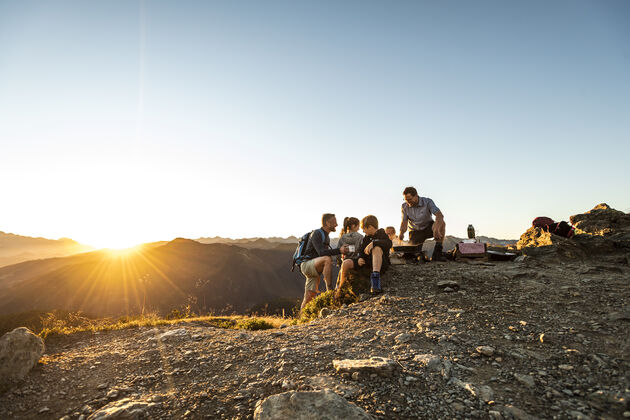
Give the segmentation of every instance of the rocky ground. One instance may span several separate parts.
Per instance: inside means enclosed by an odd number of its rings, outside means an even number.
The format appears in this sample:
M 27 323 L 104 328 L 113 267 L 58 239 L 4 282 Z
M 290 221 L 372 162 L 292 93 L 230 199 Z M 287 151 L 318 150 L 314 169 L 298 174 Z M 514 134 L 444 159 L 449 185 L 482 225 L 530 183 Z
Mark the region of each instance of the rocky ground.
M 102 408 L 127 407 L 127 413 L 146 418 L 252 418 L 257 402 L 271 395 L 289 391 L 330 389 L 376 418 L 476 419 L 497 418 L 617 419 L 630 417 L 630 298 L 628 254 L 619 253 L 612 257 L 585 261 L 527 257 L 519 261 L 469 264 L 454 262 L 394 266 L 384 278 L 385 294 L 337 310 L 311 323 L 272 330 L 249 332 L 219 329 L 200 324 L 79 334 L 48 340 L 45 355 L 22 383 L 0 396 L 0 418 L 57 418 L 73 419 L 104 418 Z M 370 371 L 336 372 L 333 360 L 367 359 L 376 356 L 394 360 L 389 372 Z

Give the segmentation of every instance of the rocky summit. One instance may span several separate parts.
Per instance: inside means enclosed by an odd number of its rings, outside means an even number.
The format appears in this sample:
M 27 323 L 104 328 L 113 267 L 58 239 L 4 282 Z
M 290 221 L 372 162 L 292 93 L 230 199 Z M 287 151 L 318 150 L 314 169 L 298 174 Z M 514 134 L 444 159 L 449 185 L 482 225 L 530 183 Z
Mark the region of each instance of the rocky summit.
M 630 248 L 625 247 L 623 228 L 607 232 L 597 225 L 598 233 L 582 232 L 592 238 L 552 242 L 548 250 L 524 253 L 512 263 L 479 261 L 397 265 L 383 276 L 384 294 L 330 311 L 313 322 L 272 330 L 246 332 L 220 329 L 200 323 L 69 335 L 46 340 L 46 353 L 24 380 L 0 396 L 0 418 L 105 419 L 119 418 L 264 419 L 278 418 L 481 419 L 617 419 L 630 418 L 630 268 L 628 264 Z M 438 285 L 445 280 L 458 286 L 448 291 Z M 606 248 L 592 252 L 592 241 L 600 241 Z

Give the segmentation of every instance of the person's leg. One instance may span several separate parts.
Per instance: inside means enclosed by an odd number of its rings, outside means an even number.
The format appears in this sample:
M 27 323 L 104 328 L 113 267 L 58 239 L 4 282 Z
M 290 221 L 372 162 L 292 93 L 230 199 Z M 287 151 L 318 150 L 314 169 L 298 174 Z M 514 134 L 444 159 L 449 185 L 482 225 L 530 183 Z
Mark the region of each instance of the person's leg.
M 302 273 L 306 278 L 305 287 L 305 291 L 303 301 L 301 305 L 301 309 L 303 309 L 305 305 L 317 295 L 319 285 L 320 277 L 320 271 L 319 273 L 316 266 L 317 264 L 317 259 L 313 259 L 300 263 L 300 269 Z
M 421 236 L 422 231 L 410 231 L 409 234 L 409 241 L 411 245 L 422 245 L 424 239 L 421 238 L 422 234 Z
M 348 271 L 354 268 L 354 263 L 352 259 L 347 259 L 343 261 L 339 275 L 340 280 L 336 287 L 335 299 L 338 299 L 341 293 L 342 286 L 347 282 L 347 277 Z
M 383 250 L 380 246 L 375 246 L 372 250 L 372 272 L 370 276 L 371 284 L 371 293 L 379 293 L 383 290 L 381 288 L 380 275 L 380 271 L 382 266 L 383 258 Z
M 340 288 L 347 280 L 347 275 L 348 271 L 354 268 L 354 263 L 352 259 L 345 259 L 342 264 L 339 274 L 339 277 L 340 281 L 336 288 Z
M 315 278 L 316 277 L 311 277 L 306 279 L 305 290 L 303 301 L 301 305 L 301 311 L 306 304 L 312 300 L 317 295 L 317 291 L 319 286 L 319 277 Z
M 380 272 L 382 264 L 383 258 L 383 250 L 380 246 L 375 246 L 372 250 L 372 270 L 375 272 Z
M 439 240 L 435 239 L 435 245 L 432 256 L 431 260 L 434 261 L 445 261 L 445 259 L 443 255 L 443 243 L 445 236 L 445 223 L 440 231 L 441 238 Z M 433 232 L 432 230 L 433 226 L 433 222 L 430 227 L 431 229 L 431 234 L 433 238 Z
M 326 285 L 327 290 L 332 290 L 332 266 L 333 264 L 332 257 L 328 256 L 324 256 L 320 257 L 314 259 L 315 263 L 315 268 L 319 274 L 323 274 Z

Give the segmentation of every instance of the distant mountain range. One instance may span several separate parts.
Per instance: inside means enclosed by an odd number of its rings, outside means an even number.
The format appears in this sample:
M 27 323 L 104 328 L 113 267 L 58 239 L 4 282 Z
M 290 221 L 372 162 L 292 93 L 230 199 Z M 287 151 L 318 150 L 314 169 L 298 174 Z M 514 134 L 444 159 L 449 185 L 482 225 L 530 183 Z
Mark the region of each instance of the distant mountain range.
M 18 263 L 29 260 L 56 257 L 62 257 L 88 251 L 95 249 L 89 246 L 81 244 L 73 240 L 65 238 L 57 240 L 30 237 L 17 235 L 0 231 L 0 267 Z
M 298 238 L 291 236 L 287 238 L 276 237 L 262 238 L 257 237 L 251 238 L 244 238 L 238 239 L 224 238 L 216 236 L 218 237 L 202 237 L 194 240 L 200 243 L 208 244 L 217 243 L 236 245 L 247 248 L 267 249 L 288 248 L 289 244 L 294 250 L 297 244 Z
M 188 304 L 197 312 L 218 311 L 230 308 L 236 312 L 243 312 L 252 307 L 284 298 L 298 300 L 303 294 L 304 280 L 300 272 L 290 272 L 292 249 L 272 249 L 248 248 L 220 243 L 204 244 L 188 239 L 177 239 L 162 245 L 148 244 L 128 254 L 119 254 L 104 250 L 89 252 L 66 257 L 31 261 L 0 268 L 0 312 L 4 314 L 32 310 L 51 310 L 55 309 L 80 310 L 93 315 L 112 316 L 141 313 L 143 309 L 164 314 Z
M 0 267 L 0 314 L 38 310 L 79 310 L 95 316 L 113 316 L 139 314 L 143 311 L 156 311 L 162 315 L 188 304 L 197 312 L 232 310 L 239 313 L 274 302 L 298 301 L 303 294 L 304 280 L 299 271 L 290 272 L 291 257 L 298 238 L 253 238 L 233 239 L 216 237 L 193 240 L 179 238 L 169 242 L 164 241 L 144 244 L 127 254 L 102 250 L 87 252 L 90 248 L 69 239 L 54 240 L 24 237 L 0 232 L 0 261 L 14 261 L 29 257 L 37 259 Z M 480 237 L 481 241 L 497 246 L 512 245 L 515 241 Z M 462 239 L 447 235 L 444 250 L 452 249 Z M 433 242 L 428 240 L 424 248 L 428 256 L 432 254 Z M 338 238 L 331 238 L 332 246 L 336 244 Z

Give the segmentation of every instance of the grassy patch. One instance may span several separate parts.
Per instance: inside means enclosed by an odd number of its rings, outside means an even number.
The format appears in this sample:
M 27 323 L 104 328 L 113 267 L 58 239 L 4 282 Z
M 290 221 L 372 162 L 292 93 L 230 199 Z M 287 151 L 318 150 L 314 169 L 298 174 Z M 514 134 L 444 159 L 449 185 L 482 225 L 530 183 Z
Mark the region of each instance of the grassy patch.
M 204 316 L 170 319 L 161 318 L 153 314 L 133 317 L 127 316 L 116 319 L 108 318 L 93 319 L 76 316 L 71 320 L 67 319 L 56 319 L 52 312 L 44 322 L 44 326 L 39 334 L 43 338 L 67 335 L 82 332 L 88 332 L 107 331 L 152 326 L 182 324 L 190 323 L 207 325 L 219 328 L 234 329 L 259 330 L 277 328 L 283 323 L 287 324 L 291 321 L 280 317 L 257 317 L 253 318 L 244 316 L 228 316 L 224 317 Z
M 237 322 L 236 328 L 250 330 L 261 330 L 270 329 L 274 328 L 274 325 L 264 319 L 258 318 L 250 318 L 248 319 L 244 319 Z

